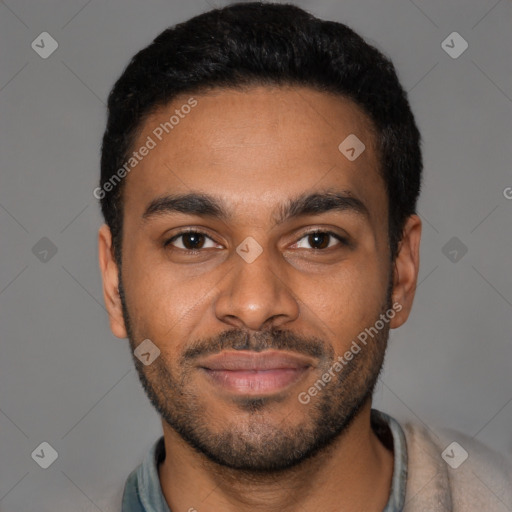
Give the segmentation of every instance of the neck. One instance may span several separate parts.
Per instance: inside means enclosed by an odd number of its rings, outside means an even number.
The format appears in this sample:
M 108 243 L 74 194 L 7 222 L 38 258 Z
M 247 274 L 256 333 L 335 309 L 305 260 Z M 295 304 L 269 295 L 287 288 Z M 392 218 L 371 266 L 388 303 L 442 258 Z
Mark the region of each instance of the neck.
M 221 510 L 225 512 L 244 512 L 267 511 L 291 512 L 299 509 L 308 512 L 324 510 L 342 510 L 348 512 L 359 510 L 383 511 L 389 497 L 393 468 L 393 454 L 381 442 L 372 430 L 370 422 L 371 401 L 369 401 L 343 433 L 328 447 L 309 459 L 290 469 L 271 473 L 248 473 L 224 467 L 212 462 L 185 443 L 180 436 L 163 422 L 166 457 L 159 468 L 160 483 L 167 502 L 171 510 Z

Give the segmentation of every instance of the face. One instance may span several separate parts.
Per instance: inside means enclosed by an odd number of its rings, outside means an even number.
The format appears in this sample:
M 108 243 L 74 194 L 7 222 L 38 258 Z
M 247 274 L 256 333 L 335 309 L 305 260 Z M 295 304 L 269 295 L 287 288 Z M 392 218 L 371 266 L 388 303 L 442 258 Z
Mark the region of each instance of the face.
M 160 355 L 148 366 L 133 358 L 146 393 L 165 423 L 185 441 L 218 464 L 245 470 L 275 470 L 294 466 L 333 442 L 363 407 L 367 407 L 383 361 L 389 329 L 404 323 L 411 305 L 417 269 L 418 221 L 407 229 L 403 249 L 394 264 L 390 260 L 387 224 L 388 205 L 370 120 L 351 101 L 303 88 L 253 88 L 246 91 L 221 90 L 194 96 L 195 107 L 184 109 L 191 101 L 187 95 L 160 109 L 146 120 L 133 149 L 141 147 L 151 139 L 155 144 L 125 179 L 122 268 L 115 266 L 108 229 L 100 230 L 100 256 L 106 300 L 113 332 L 120 337 L 129 337 L 132 351 L 147 338 L 160 350 Z M 366 146 L 358 158 L 337 148 L 352 133 Z M 178 109 L 180 119 L 167 134 L 161 127 Z

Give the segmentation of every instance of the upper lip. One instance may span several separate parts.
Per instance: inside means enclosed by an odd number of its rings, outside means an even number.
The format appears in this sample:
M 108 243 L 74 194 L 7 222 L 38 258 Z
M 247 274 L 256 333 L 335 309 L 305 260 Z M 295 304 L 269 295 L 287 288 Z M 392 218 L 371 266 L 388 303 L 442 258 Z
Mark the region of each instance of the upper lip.
M 198 362 L 198 366 L 210 370 L 226 370 L 235 371 L 289 369 L 299 369 L 311 366 L 313 362 L 311 357 L 296 353 L 272 350 L 266 350 L 262 352 L 246 351 L 223 351 L 217 354 L 206 357 Z

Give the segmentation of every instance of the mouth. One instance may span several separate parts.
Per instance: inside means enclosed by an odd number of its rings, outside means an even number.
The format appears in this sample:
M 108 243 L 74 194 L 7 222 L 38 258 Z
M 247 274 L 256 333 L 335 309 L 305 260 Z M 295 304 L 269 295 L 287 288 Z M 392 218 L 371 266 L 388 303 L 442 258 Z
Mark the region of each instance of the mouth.
M 198 366 L 204 373 L 211 384 L 226 391 L 240 395 L 261 396 L 281 392 L 304 378 L 305 374 L 313 367 L 313 359 L 305 355 L 282 351 L 268 350 L 263 352 L 241 351 L 224 351 L 199 361 Z

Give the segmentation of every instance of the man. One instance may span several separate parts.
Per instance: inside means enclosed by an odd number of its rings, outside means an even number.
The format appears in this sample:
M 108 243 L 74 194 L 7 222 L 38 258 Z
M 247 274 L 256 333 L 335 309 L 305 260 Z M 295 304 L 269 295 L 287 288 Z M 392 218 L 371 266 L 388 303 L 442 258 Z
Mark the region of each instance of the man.
M 106 222 L 99 232 L 99 258 L 111 328 L 115 336 L 129 338 L 140 380 L 152 404 L 162 417 L 163 434 L 125 484 L 122 511 L 401 511 L 499 511 L 512 508 L 511 469 L 495 454 L 468 439 L 450 447 L 451 440 L 414 424 L 401 425 L 388 415 L 371 408 L 373 390 L 381 370 L 390 329 L 403 325 L 411 310 L 418 275 L 421 222 L 415 212 L 421 181 L 422 163 L 419 132 L 391 62 L 343 24 L 322 21 L 291 5 L 244 3 L 209 12 L 167 30 L 133 58 L 109 96 L 109 116 L 103 142 L 100 186 L 96 190 Z M 460 461 L 462 446 L 470 455 L 465 463 L 448 465 L 441 452 Z

